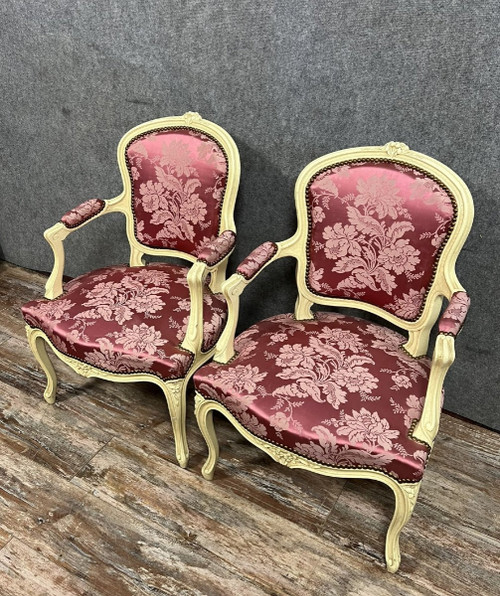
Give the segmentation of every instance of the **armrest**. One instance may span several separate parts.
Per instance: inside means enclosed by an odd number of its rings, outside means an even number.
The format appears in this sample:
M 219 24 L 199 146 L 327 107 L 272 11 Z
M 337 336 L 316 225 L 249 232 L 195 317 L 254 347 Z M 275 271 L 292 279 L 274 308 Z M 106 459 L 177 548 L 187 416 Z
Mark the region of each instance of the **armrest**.
M 49 299 L 55 298 L 63 293 L 62 281 L 65 257 L 63 242 L 68 235 L 85 225 L 90 221 L 96 219 L 105 214 L 113 212 L 123 212 L 123 203 L 124 193 L 110 200 L 95 199 L 91 199 L 64 214 L 59 222 L 47 229 L 44 233 L 44 237 L 51 247 L 54 255 L 54 263 L 52 271 L 46 283 L 45 290 L 45 297 Z
M 104 200 L 100 199 L 89 199 L 73 209 L 67 212 L 62 216 L 60 221 L 67 228 L 73 229 L 78 227 L 97 215 L 104 210 L 106 204 Z
M 216 265 L 230 254 L 234 247 L 236 240 L 236 233 L 230 230 L 226 230 L 220 234 L 217 238 L 206 244 L 198 254 L 198 261 L 200 261 L 211 267 Z
M 461 330 L 470 306 L 470 299 L 466 292 L 462 291 L 453 294 L 448 304 L 439 321 L 438 326 L 439 333 L 456 337 Z
M 239 265 L 236 270 L 236 273 L 242 275 L 245 279 L 249 281 L 259 273 L 263 268 L 276 254 L 278 250 L 278 246 L 276 243 L 268 241 L 263 243 L 252 251 Z
M 214 276 L 212 287 L 217 291 L 225 275 L 225 262 L 234 248 L 236 237 L 235 231 L 226 230 L 213 240 L 209 242 L 199 251 L 197 260 L 189 270 L 187 278 L 190 296 L 190 312 L 185 337 L 181 345 L 185 349 L 197 354 L 201 351 L 203 340 L 203 298 L 204 282 L 209 272 Z
M 221 287 L 228 306 L 228 317 L 226 325 L 217 344 L 214 359 L 221 363 L 225 363 L 235 356 L 234 345 L 234 340 L 239 314 L 239 297 L 244 290 L 265 267 L 283 257 L 292 256 L 296 257 L 295 246 L 296 238 L 294 237 L 285 241 L 277 243 L 271 242 L 265 242 L 252 251 L 240 264 L 235 272 Z

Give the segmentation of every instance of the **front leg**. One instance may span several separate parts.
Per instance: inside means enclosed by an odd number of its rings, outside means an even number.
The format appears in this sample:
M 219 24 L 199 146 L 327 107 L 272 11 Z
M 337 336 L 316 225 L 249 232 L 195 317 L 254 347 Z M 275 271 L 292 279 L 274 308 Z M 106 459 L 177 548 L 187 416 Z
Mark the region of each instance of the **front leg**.
M 46 376 L 47 381 L 46 388 L 44 392 L 44 399 L 50 404 L 54 404 L 57 385 L 57 378 L 55 370 L 48 356 L 46 348 L 46 342 L 39 330 L 26 325 L 26 331 L 29 345 L 36 359 Z
M 186 394 L 187 380 L 183 379 L 175 382 L 162 383 L 161 386 L 165 395 L 170 415 L 175 443 L 176 457 L 181 468 L 186 468 L 189 460 L 189 450 L 187 442 L 186 425 Z
M 391 523 L 387 532 L 385 553 L 387 568 L 389 572 L 394 573 L 398 570 L 401 559 L 399 541 L 400 535 L 402 530 L 410 518 L 414 509 L 419 491 L 421 482 L 409 484 L 400 484 L 395 481 L 390 484 L 395 496 L 395 509 Z
M 216 402 L 207 400 L 197 393 L 195 395 L 195 413 L 200 430 L 207 444 L 209 454 L 207 459 L 202 468 L 202 474 L 205 479 L 212 480 L 214 475 L 214 471 L 219 455 L 219 446 L 213 422 L 213 406 Z

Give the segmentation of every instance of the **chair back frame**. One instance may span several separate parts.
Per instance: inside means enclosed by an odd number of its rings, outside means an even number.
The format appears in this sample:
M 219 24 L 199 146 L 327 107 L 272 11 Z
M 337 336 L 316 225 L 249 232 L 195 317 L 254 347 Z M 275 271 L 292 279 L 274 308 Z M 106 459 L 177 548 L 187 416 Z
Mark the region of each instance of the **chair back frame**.
M 117 148 L 117 157 L 123 184 L 120 203 L 121 209 L 126 218 L 126 230 L 131 253 L 130 264 L 135 265 L 141 264 L 143 254 L 164 256 L 180 258 L 194 263 L 198 257 L 175 249 L 150 247 L 139 242 L 134 234 L 134 217 L 131 203 L 132 199 L 132 185 L 126 159 L 126 149 L 133 140 L 150 132 L 160 129 L 190 128 L 195 131 L 205 133 L 214 138 L 222 147 L 226 155 L 228 167 L 225 191 L 220 214 L 219 233 L 226 230 L 236 231 L 233 213 L 240 179 L 240 167 L 239 152 L 233 139 L 223 128 L 212 122 L 204 119 L 197 112 L 188 112 L 182 116 L 161 118 L 143 123 L 129 130 L 121 139 Z
M 54 256 L 54 265 L 46 284 L 45 297 L 51 299 L 55 298 L 63 293 L 63 277 L 65 257 L 63 242 L 68 235 L 91 222 L 96 218 L 109 213 L 118 212 L 124 214 L 126 221 L 126 233 L 130 249 L 129 266 L 140 266 L 145 264 L 144 255 L 155 255 L 178 258 L 194 263 L 198 259 L 194 255 L 173 249 L 149 247 L 139 242 L 134 234 L 134 217 L 132 207 L 132 187 L 126 159 L 126 148 L 135 138 L 157 129 L 173 128 L 189 128 L 209 135 L 219 142 L 226 154 L 228 167 L 226 185 L 219 220 L 219 233 L 226 230 L 236 231 L 233 213 L 239 184 L 241 167 L 238 149 L 233 139 L 223 128 L 212 122 L 204 119 L 197 112 L 188 112 L 181 116 L 160 118 L 140 124 L 127 132 L 120 140 L 117 150 L 117 159 L 123 183 L 123 191 L 114 198 L 104 201 L 104 207 L 97 215 L 74 228 L 69 228 L 59 221 L 44 232 L 44 237 L 52 249 Z M 224 260 L 213 269 L 210 287 L 214 291 L 219 291 L 225 276 L 227 260 Z
M 463 180 L 449 168 L 440 162 L 426 155 L 411 150 L 403 143 L 391 142 L 382 147 L 372 146 L 354 148 L 335 152 L 321 157 L 307 165 L 298 176 L 295 187 L 295 201 L 298 225 L 290 250 L 297 259 L 296 279 L 298 294 L 295 310 L 296 319 L 308 319 L 312 317 L 311 308 L 313 304 L 355 308 L 372 313 L 407 331 L 409 335 L 409 340 L 405 347 L 412 356 L 420 356 L 427 352 L 430 331 L 440 313 L 443 297 L 450 299 L 453 293 L 464 290 L 455 273 L 456 259 L 466 239 L 472 224 L 474 209 L 471 194 Z M 372 159 L 388 161 L 406 166 L 412 166 L 423 170 L 449 190 L 456 202 L 456 219 L 452 230 L 437 263 L 437 267 L 420 316 L 416 321 L 407 321 L 379 307 L 359 300 L 348 298 L 319 296 L 309 289 L 306 282 L 308 259 L 307 249 L 309 229 L 307 202 L 307 190 L 310 180 L 320 171 L 346 161 Z

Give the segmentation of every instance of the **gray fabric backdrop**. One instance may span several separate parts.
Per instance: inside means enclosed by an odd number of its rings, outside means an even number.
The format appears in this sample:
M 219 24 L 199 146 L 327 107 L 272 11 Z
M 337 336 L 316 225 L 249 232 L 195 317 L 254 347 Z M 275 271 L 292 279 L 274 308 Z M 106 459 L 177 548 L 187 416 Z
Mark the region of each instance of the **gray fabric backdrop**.
M 475 199 L 476 218 L 473 230 L 458 263 L 458 274 L 471 295 L 473 304 L 467 325 L 457 342 L 458 361 L 446 380 L 446 408 L 489 426 L 500 428 L 498 389 L 499 385 L 497 279 L 499 227 L 498 191 L 500 187 L 499 130 L 499 9 L 496 0 L 475 3 L 450 0 L 371 1 L 227 0 L 199 1 L 93 0 L 18 0 L 0 5 L 0 80 L 1 182 L 0 257 L 23 266 L 44 271 L 51 269 L 52 256 L 41 234 L 68 209 L 89 197 L 112 197 L 120 191 L 120 178 L 114 155 L 121 134 L 142 121 L 193 110 L 225 127 L 237 141 L 242 157 L 242 181 L 236 213 L 240 239 L 229 270 L 255 246 L 267 239 L 282 240 L 294 232 L 293 184 L 300 170 L 312 159 L 340 148 L 399 140 L 446 163 L 466 180 Z M 104 264 L 125 262 L 128 256 L 121 216 L 112 214 L 69 238 L 66 274 L 75 275 Z M 241 327 L 273 313 L 291 311 L 294 301 L 293 264 L 287 260 L 266 271 L 244 297 Z

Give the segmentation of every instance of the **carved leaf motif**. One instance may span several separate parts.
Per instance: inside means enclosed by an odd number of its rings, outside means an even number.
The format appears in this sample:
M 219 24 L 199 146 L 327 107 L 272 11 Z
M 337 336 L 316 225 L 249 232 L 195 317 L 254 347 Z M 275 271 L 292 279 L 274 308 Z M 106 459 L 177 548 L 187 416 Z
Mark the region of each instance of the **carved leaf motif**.
M 393 157 L 398 155 L 409 151 L 409 146 L 404 143 L 391 141 L 386 144 L 383 148 L 389 156 Z
M 416 483 L 414 484 L 402 484 L 400 485 L 406 494 L 410 501 L 410 507 L 412 511 L 416 503 L 420 487 L 420 483 Z
M 201 120 L 202 118 L 199 113 L 190 111 L 186 112 L 183 116 L 184 121 L 185 120 L 188 125 L 194 122 Z
M 89 365 L 73 359 L 69 359 L 65 361 L 79 374 L 85 377 L 89 377 L 93 375 L 94 369 Z
M 296 462 L 298 458 L 297 457 L 297 456 L 291 453 L 276 449 L 277 450 L 273 450 L 273 454 L 281 465 L 289 466 Z
M 173 403 L 175 409 L 177 409 L 180 405 L 181 401 L 182 389 L 180 384 L 167 384 L 166 390 Z M 172 411 L 171 414 L 172 416 Z

